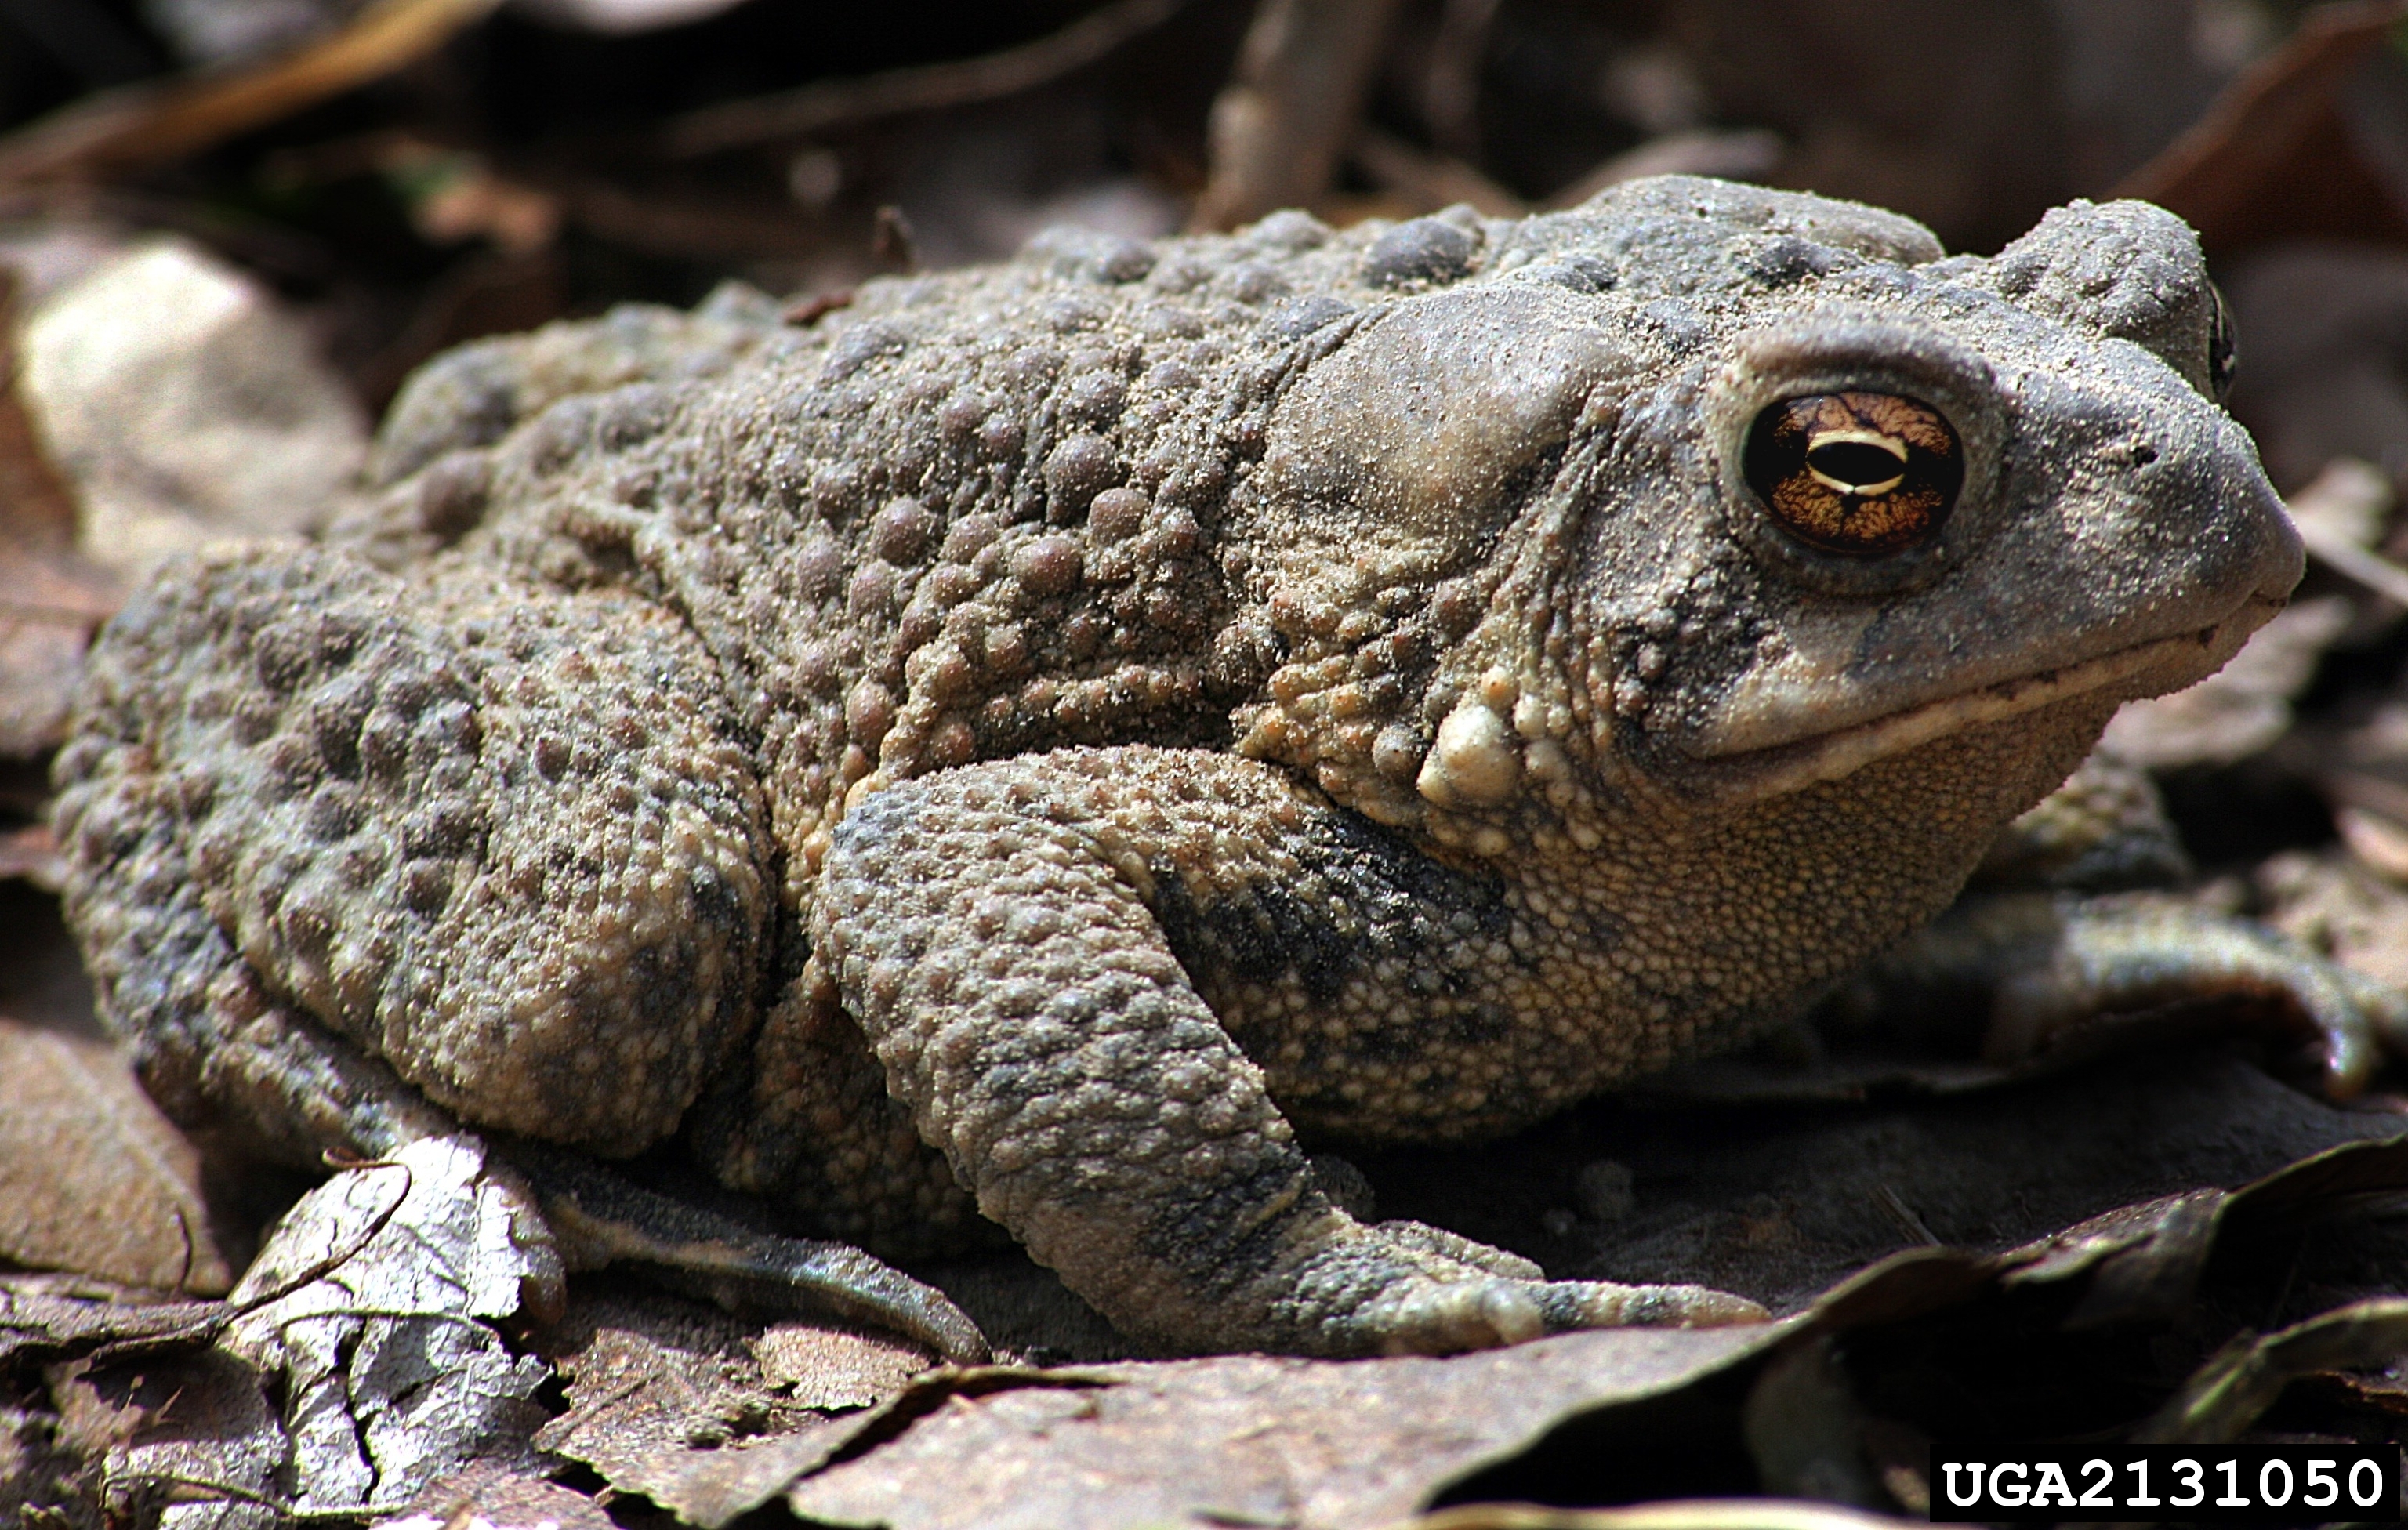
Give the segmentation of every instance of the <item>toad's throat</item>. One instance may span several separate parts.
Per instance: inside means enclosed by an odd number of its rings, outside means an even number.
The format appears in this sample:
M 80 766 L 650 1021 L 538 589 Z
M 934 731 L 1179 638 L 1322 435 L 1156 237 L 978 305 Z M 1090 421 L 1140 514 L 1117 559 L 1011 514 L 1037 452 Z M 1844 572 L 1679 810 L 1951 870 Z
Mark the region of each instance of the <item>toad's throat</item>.
M 2216 671 L 2283 603 L 2259 596 L 2218 622 L 2175 636 L 2147 640 L 2097 658 L 1993 683 L 1842 728 L 1784 742 L 1702 755 L 1696 764 L 1707 776 L 1754 795 L 1771 796 L 1842 778 L 1880 760 L 1979 725 L 1993 723 L 2082 695 L 2120 688 L 2125 699 L 2179 689 Z

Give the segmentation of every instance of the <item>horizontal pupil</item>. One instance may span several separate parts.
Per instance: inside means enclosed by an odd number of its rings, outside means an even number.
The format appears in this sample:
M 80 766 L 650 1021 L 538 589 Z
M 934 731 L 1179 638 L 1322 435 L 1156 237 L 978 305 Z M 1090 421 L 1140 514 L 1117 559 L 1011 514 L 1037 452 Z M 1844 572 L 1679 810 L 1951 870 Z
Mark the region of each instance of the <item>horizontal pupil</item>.
M 1911 396 L 1855 390 L 1778 400 L 1762 408 L 1750 425 L 1739 466 L 1770 519 L 1794 538 L 1818 550 L 1864 559 L 1901 551 L 1932 542 L 1946 521 L 1964 479 L 1963 446 L 1945 415 Z
M 1808 452 L 1808 464 L 1821 475 L 1847 485 L 1883 485 L 1899 478 L 1906 465 L 1901 457 L 1871 443 L 1849 441 L 1820 446 Z

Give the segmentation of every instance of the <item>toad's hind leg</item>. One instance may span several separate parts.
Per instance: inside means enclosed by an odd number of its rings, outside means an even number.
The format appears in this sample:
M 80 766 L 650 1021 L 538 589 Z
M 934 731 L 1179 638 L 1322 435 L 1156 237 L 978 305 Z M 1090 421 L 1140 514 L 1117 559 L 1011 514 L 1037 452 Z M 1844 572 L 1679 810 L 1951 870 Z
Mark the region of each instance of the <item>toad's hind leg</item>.
M 271 995 L 354 1042 L 461 1119 L 619 1157 L 664 1138 L 751 1028 L 770 884 L 759 791 L 728 729 L 710 657 L 672 616 L 624 594 L 549 592 L 466 567 L 408 582 L 343 555 L 282 551 L 222 557 L 156 582 L 129 605 L 96 648 L 76 736 L 58 765 L 74 916 L 105 975 L 111 923 L 158 893 L 135 886 L 128 836 L 173 848 L 203 911 Z M 150 1023 L 129 995 L 109 1005 L 137 1036 Z
M 198 902 L 173 833 L 174 816 L 146 798 L 144 778 L 114 776 L 82 790 L 71 817 L 85 872 L 75 879 L 77 913 L 108 1009 L 149 1090 L 183 1123 L 218 1131 L 249 1152 L 311 1167 L 329 1150 L 362 1158 L 389 1158 L 412 1141 L 457 1133 L 457 1123 L 410 1091 L 390 1069 L 270 996 Z M 500 1193 L 528 1211 L 512 1232 L 523 1247 L 552 1246 L 572 1269 L 630 1261 L 733 1305 L 824 1308 L 898 1331 L 959 1362 L 982 1362 L 990 1353 L 975 1324 L 942 1294 L 842 1243 L 774 1237 L 636 1187 L 579 1155 L 516 1139 L 502 1144 L 504 1158 L 526 1182 L 503 1181 Z
M 61 758 L 60 838 L 68 864 L 67 913 L 83 945 L 104 1017 L 123 1042 L 147 1090 L 179 1122 L 231 1139 L 248 1154 L 309 1166 L 329 1149 L 361 1156 L 383 1156 L 414 1140 L 454 1129 L 447 1116 L 408 1092 L 388 1069 L 349 1048 L 296 1046 L 311 1024 L 268 994 L 200 902 L 177 832 L 179 815 L 161 775 L 130 767 L 126 755 L 88 733 Z
M 412 587 L 345 558 L 226 559 L 134 601 L 97 651 L 76 736 L 60 756 L 57 826 L 69 868 L 66 903 L 110 1021 L 152 1094 L 185 1124 L 215 1128 L 251 1151 L 308 1165 L 329 1150 L 374 1158 L 459 1128 L 451 1115 L 522 1136 L 505 1143 L 574 1265 L 624 1259 L 670 1268 L 752 1301 L 796 1296 L 898 1329 L 959 1360 L 984 1357 L 977 1329 L 939 1294 L 843 1245 L 770 1237 L 629 1187 L 605 1170 L 523 1140 L 541 1137 L 612 1155 L 633 1151 L 674 1127 L 706 1071 L 747 1029 L 762 920 L 759 813 L 739 757 L 717 741 L 703 658 L 680 629 L 623 604 L 477 584 Z

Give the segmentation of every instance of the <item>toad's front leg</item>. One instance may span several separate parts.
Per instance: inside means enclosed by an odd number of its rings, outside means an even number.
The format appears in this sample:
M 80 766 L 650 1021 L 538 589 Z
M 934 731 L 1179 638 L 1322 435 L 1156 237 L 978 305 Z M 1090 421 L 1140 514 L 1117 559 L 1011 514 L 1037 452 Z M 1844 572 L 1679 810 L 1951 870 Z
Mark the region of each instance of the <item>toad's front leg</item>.
M 1360 1224 L 1325 1195 L 1258 1067 L 1200 995 L 1165 931 L 1164 908 L 1194 898 L 1188 879 L 1207 865 L 1215 879 L 1295 877 L 1293 849 L 1342 812 L 1300 793 L 1269 768 L 1223 754 L 1132 749 L 1062 752 L 967 767 L 869 795 L 839 827 L 814 916 L 813 946 L 927 1140 L 942 1150 L 981 1207 L 1126 1333 L 1170 1347 L 1352 1354 L 1484 1348 L 1566 1329 L 1629 1323 L 1715 1324 L 1760 1317 L 1752 1302 L 1701 1288 L 1545 1281 L 1526 1262 L 1414 1223 Z M 1420 894 L 1369 864 L 1354 867 L 1356 894 L 1393 912 Z M 1367 928 L 1383 909 L 1360 908 Z

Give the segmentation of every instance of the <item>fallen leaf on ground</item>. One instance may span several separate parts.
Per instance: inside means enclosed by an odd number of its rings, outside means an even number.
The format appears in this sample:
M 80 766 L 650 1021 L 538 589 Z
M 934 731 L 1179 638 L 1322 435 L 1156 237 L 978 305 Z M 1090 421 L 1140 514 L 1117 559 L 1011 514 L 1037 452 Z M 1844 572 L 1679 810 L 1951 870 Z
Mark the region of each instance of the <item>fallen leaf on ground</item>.
M 691 1523 L 711 1530 L 766 1503 L 853 1436 L 828 1423 L 830 1410 L 861 1408 L 893 1399 L 929 1363 L 924 1351 L 890 1339 L 803 1323 L 779 1323 L 763 1332 L 715 1309 L 640 1287 L 626 1294 L 578 1298 L 550 1338 L 548 1351 L 566 1379 L 570 1408 L 536 1435 L 538 1447 L 594 1467 L 616 1491 L 644 1495 Z
M 87 1356 L 107 1347 L 142 1348 L 196 1343 L 214 1334 L 234 1313 L 222 1301 L 159 1300 L 153 1293 L 116 1289 L 77 1278 L 43 1275 L 0 1276 L 0 1366 L 22 1360 L 43 1361 Z
M 2393 241 L 2408 236 L 2408 212 L 2390 179 L 2385 143 L 2356 122 L 2348 88 L 2367 57 L 2377 50 L 2408 8 L 2389 0 L 2313 7 L 2286 44 L 2244 70 L 2186 133 L 2116 186 L 2114 194 L 2155 202 L 2176 212 L 2200 231 L 2210 254 L 2224 254 L 2270 235 L 2316 235 Z
M 2106 752 L 2132 765 L 2158 770 L 2186 765 L 2233 764 L 2272 747 L 2293 729 L 2293 701 L 2305 690 L 2328 652 L 2341 643 L 2371 641 L 2408 605 L 2408 570 L 2369 550 L 2384 536 L 2393 507 L 2393 490 L 2385 476 L 2363 462 L 2339 458 L 2287 500 L 2308 550 L 2319 564 L 2341 574 L 2355 594 L 2322 594 L 2294 601 L 2260 628 L 2221 670 L 2184 691 L 2127 704 L 2111 721 L 2100 745 Z
M 61 1438 L 85 1456 L 100 1459 L 101 1501 L 115 1523 L 193 1523 L 217 1530 L 280 1530 L 289 1519 L 281 1508 L 289 1446 L 255 1370 L 222 1350 L 192 1350 L 114 1364 L 72 1366 L 58 1374 L 52 1391 L 61 1417 Z M 171 1520 L 165 1512 L 170 1506 L 188 1506 Z
M 79 620 L 59 620 L 45 612 L 8 609 L 9 596 L 0 593 L 0 756 L 34 758 L 62 740 L 89 636 L 90 624 Z
M 17 333 L 19 280 L 11 270 L 0 266 L 0 756 L 32 759 L 60 741 L 90 635 L 116 608 L 116 581 L 73 553 L 79 522 L 78 498 L 33 421 L 21 386 Z
M 45 1408 L 9 1406 L 9 1399 L 0 1396 L 0 1503 L 14 1505 L 31 1524 L 55 1526 L 59 1530 L 97 1530 L 98 1462 L 58 1440 L 58 1416 Z
M 2386 866 L 2370 866 L 2354 842 L 2348 851 L 2294 851 L 2272 857 L 2259 868 L 2253 883 L 2266 902 L 2261 916 L 2274 929 L 2366 976 L 2398 988 L 2408 989 L 2408 889 L 2391 879 Z
M 2325 653 L 2351 625 L 2354 611 L 2347 596 L 2330 595 L 2304 599 L 2286 608 L 2259 629 L 2219 672 L 2183 691 L 2127 704 L 2110 722 L 2101 747 L 2134 765 L 2155 769 L 2204 763 L 2225 765 L 2263 751 L 2280 739 L 2292 724 L 2291 701 L 2306 685 Z
M 1407 1151 L 1364 1158 L 1383 1215 L 1428 1221 L 1534 1257 L 1555 1276 L 1641 1282 L 1692 1280 L 1739 1292 L 1783 1312 L 1798 1310 L 1848 1274 L 1907 1246 L 1932 1240 L 1984 1252 L 2005 1252 L 2112 1210 L 2208 1186 L 2242 1183 L 2345 1142 L 2398 1135 L 2401 1117 L 2337 1108 L 2271 1078 L 2245 1045 L 2158 1045 L 2040 1077 L 1953 1090 L 1892 1087 L 1869 1063 L 1856 1078 L 1884 1084 L 1845 1104 L 1749 1099 L 1720 1105 L 1595 1107 L 1567 1122 L 1487 1150 L 1446 1154 Z M 1606 1162 L 1629 1174 L 1627 1204 L 1609 1221 L 1583 1206 L 1581 1176 Z
M 317 523 L 367 454 L 363 410 L 322 359 L 306 331 L 261 284 L 188 241 L 163 239 L 131 249 L 46 301 L 26 320 L 22 388 L 50 451 L 81 499 L 79 546 L 84 555 L 122 577 L 136 576 L 161 558 L 220 536 L 294 534 Z
M 2408 1351 L 2408 1299 L 2384 1298 L 2350 1304 L 2270 1335 L 2241 1335 L 2214 1355 L 2157 1416 L 2133 1434 L 2136 1443 L 2219 1444 L 2233 1440 L 2257 1421 L 2290 1381 L 2307 1375 L 2385 1366 Z
M 2009 1256 L 2018 1265 L 2004 1277 L 2009 1286 L 2089 1276 L 2081 1300 L 2062 1322 L 2069 1331 L 2139 1321 L 2172 1321 L 2188 1304 L 2222 1237 L 2262 1237 L 2269 1229 L 2317 1219 L 2369 1196 L 2408 1194 L 2408 1137 L 2347 1144 L 2291 1165 L 2235 1190 L 2200 1189 L 2107 1212 Z
M 294 1439 L 293 1502 L 299 1509 L 400 1510 L 437 1477 L 481 1459 L 539 1475 L 529 1440 L 544 1413 L 535 1395 L 551 1372 L 540 1359 L 513 1353 L 490 1323 L 555 1308 L 562 1275 L 547 1240 L 533 1230 L 528 1204 L 489 1171 L 482 1143 L 464 1137 L 422 1138 L 385 1160 L 347 1169 L 306 1195 L 277 1225 L 230 1299 L 249 1310 L 229 1329 L 223 1347 L 280 1380 L 283 1423 Z
M 911 1379 L 930 1366 L 925 1351 L 887 1336 L 802 1323 L 781 1323 L 748 1341 L 765 1380 L 798 1407 L 835 1411 L 875 1406 L 899 1394 Z
M 1510 1349 L 1445 1358 L 1407 1357 L 1339 1363 L 1249 1356 L 1089 1367 L 1065 1373 L 1034 1373 L 989 1391 L 956 1387 L 894 1440 L 800 1481 L 787 1497 L 797 1515 L 823 1523 L 910 1530 L 960 1525 L 988 1530 L 1188 1524 L 1372 1525 L 1410 1513 L 1449 1480 L 1526 1445 L 1571 1413 L 1663 1394 L 1764 1350 L 1786 1330 L 1766 1325 L 1708 1330 L 1616 1330 L 1568 1335 Z
M 440 1479 L 427 1488 L 406 1512 L 379 1523 L 376 1530 L 616 1530 L 616 1523 L 597 1501 L 566 1488 L 488 1463 L 480 1463 Z
M 37 1029 L 0 1015 L 0 1258 L 31 1268 L 70 1271 L 132 1285 L 212 1295 L 225 1293 L 234 1276 L 211 1234 L 195 1151 L 140 1090 L 122 1059 L 108 1046 Z

